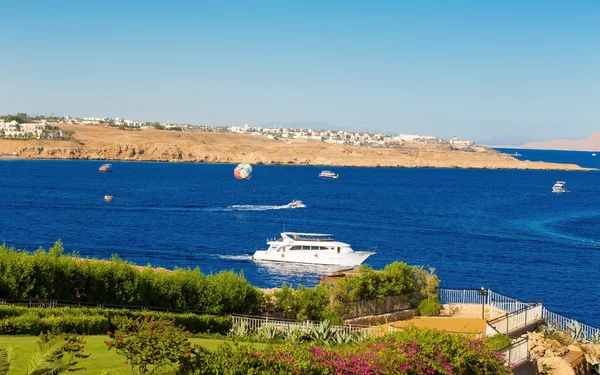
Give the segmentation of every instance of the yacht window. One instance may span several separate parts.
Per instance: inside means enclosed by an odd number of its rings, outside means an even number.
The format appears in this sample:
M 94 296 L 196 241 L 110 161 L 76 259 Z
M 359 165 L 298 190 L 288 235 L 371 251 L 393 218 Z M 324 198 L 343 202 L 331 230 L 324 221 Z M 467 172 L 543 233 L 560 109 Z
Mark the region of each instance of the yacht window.
M 289 249 L 291 250 L 301 250 L 302 248 L 302 246 L 294 246 Z

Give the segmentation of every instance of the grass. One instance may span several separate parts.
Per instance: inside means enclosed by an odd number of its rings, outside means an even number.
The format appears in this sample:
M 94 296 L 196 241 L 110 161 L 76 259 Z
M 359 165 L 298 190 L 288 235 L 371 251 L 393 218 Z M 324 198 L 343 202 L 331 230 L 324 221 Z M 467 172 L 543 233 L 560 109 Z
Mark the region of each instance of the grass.
M 104 370 L 110 371 L 114 374 L 121 374 L 126 375 L 130 374 L 128 365 L 125 365 L 125 358 L 113 350 L 108 351 L 104 342 L 108 337 L 103 335 L 101 336 L 86 336 L 85 353 L 90 354 L 89 357 L 80 361 L 80 366 L 86 368 L 74 373 L 82 375 L 99 375 Z M 16 336 L 0 335 L 0 348 L 13 347 L 14 349 L 13 354 L 17 356 L 13 361 L 9 375 L 22 375 L 27 367 L 30 356 L 34 353 L 37 348 L 38 336 Z M 190 343 L 200 345 L 212 350 L 216 348 L 226 340 L 210 339 L 192 338 Z M 257 346 L 262 346 L 265 344 L 257 344 Z

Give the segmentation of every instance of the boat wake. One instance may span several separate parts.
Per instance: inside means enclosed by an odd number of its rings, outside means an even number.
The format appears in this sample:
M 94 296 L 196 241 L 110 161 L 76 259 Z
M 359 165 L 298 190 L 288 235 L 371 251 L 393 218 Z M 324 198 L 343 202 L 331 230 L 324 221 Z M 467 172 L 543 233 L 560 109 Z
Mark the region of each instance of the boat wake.
M 281 206 L 275 205 L 235 205 L 229 206 L 224 210 L 237 211 L 259 211 L 278 210 L 287 209 L 304 208 L 307 206 L 303 204 L 294 207 L 287 205 L 279 205 Z
M 244 255 L 217 255 L 218 258 L 222 259 L 235 260 L 244 261 L 248 261 L 252 260 L 252 255 L 246 254 L 242 254 Z

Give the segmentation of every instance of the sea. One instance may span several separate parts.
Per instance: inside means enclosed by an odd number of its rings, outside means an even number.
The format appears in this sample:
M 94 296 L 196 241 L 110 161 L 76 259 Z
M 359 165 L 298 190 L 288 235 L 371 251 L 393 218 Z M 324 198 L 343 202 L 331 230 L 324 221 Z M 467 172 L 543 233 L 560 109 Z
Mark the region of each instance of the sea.
M 251 257 L 255 249 L 266 249 L 266 241 L 284 231 L 327 233 L 359 250 L 376 251 L 365 263 L 377 269 L 396 260 L 433 269 L 445 288 L 486 288 L 527 301 L 541 301 L 552 311 L 600 328 L 598 308 L 600 284 L 600 174 L 596 172 L 406 168 L 368 168 L 255 165 L 251 180 L 236 180 L 233 176 L 234 164 L 112 162 L 114 173 L 98 173 L 102 162 L 70 160 L 0 160 L 0 242 L 21 249 L 49 248 L 60 238 L 68 252 L 76 251 L 83 257 L 109 258 L 114 254 L 133 263 L 168 268 L 198 268 L 206 274 L 227 270 L 242 272 L 253 285 L 268 288 L 285 284 L 313 286 L 333 270 L 326 267 L 254 262 Z M 600 168 L 600 156 L 594 157 L 591 152 L 568 152 L 506 149 L 501 152 L 521 152 L 519 159 L 574 163 L 586 167 Z M 568 193 L 553 194 L 550 187 L 559 179 L 567 182 Z M 341 176 L 336 180 L 319 179 L 318 174 L 322 169 L 332 169 Z M 295 199 L 302 199 L 307 207 L 291 209 L 285 205 Z M 111 203 L 104 202 L 105 194 L 115 196 Z

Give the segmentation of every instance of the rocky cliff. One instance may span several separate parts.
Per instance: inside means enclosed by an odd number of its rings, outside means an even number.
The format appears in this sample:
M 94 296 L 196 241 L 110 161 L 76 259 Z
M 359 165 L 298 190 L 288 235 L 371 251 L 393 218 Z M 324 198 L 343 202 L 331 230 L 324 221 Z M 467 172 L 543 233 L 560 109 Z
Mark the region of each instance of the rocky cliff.
M 565 170 L 586 170 L 576 165 L 539 162 L 519 161 L 507 155 L 494 152 L 469 152 L 424 150 L 408 153 L 393 149 L 329 145 L 320 141 L 276 141 L 259 136 L 225 133 L 187 132 L 164 131 L 152 129 L 146 129 L 134 131 L 96 126 L 72 125 L 60 125 L 64 130 L 73 130 L 75 139 L 68 141 L 38 140 L 0 140 L 0 156 L 14 156 L 22 158 L 43 159 L 135 160 L 146 161 L 224 163 L 237 163 L 243 161 L 255 164 L 279 164 L 302 165 L 382 167 L 418 167 Z

